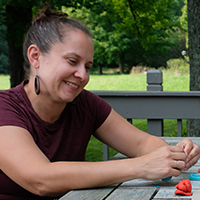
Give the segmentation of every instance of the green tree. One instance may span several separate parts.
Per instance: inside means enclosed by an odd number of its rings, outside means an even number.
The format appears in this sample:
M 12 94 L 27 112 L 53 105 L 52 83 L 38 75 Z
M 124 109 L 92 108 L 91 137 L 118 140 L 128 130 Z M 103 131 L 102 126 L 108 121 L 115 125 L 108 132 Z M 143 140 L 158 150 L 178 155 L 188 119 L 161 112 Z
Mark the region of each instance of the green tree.
M 182 31 L 180 27 L 179 18 L 181 14 L 181 9 L 183 5 L 183 0 L 179 1 L 175 0 L 159 1 L 154 0 L 142 2 L 144 1 L 118 0 L 102 0 L 100 1 L 85 1 L 85 6 L 90 9 L 83 8 L 74 12 L 74 16 L 84 18 L 87 24 L 91 28 L 93 35 L 93 39 L 95 47 L 94 62 L 100 69 L 103 66 L 115 66 L 119 65 L 121 74 L 122 72 L 123 74 L 124 68 L 129 69 L 134 65 L 141 63 L 152 66 L 157 67 L 166 65 L 166 61 L 171 57 L 176 57 L 180 56 L 180 51 L 179 46 L 181 38 L 181 33 Z
M 133 57 L 136 61 L 138 58 L 138 63 L 141 63 L 155 67 L 166 66 L 166 62 L 170 57 L 178 55 L 172 55 L 172 51 L 174 46 L 178 47 L 180 39 L 180 25 L 178 20 L 181 13 L 177 11 L 183 6 L 182 1 L 171 0 L 163 1 L 152 0 L 143 2 L 144 1 L 136 1 L 126 0 L 122 1 L 118 0 L 111 0 L 119 10 L 115 10 L 116 16 L 120 16 L 122 21 L 123 22 L 115 27 L 121 32 L 126 29 L 126 35 L 131 41 L 131 49 L 127 47 L 128 51 L 123 54 L 126 55 L 130 58 Z M 138 55 L 134 58 L 135 52 L 133 52 L 133 48 L 137 47 Z

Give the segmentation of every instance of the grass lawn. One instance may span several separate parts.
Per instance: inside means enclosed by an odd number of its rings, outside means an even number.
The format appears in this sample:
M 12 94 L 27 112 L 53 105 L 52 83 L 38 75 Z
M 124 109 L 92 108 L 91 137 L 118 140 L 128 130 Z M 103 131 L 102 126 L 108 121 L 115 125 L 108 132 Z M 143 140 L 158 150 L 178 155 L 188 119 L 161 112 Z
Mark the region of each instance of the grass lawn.
M 0 90 L 9 89 L 10 87 L 10 76 L 8 75 L 0 75 Z
M 88 90 L 116 90 L 141 91 L 146 91 L 147 84 L 146 81 L 146 74 L 141 74 L 131 75 L 126 74 L 122 75 L 90 75 L 90 80 L 88 84 L 84 87 Z M 168 73 L 163 73 L 163 91 L 189 91 L 189 75 L 176 76 Z
M 101 75 L 91 75 L 90 80 L 86 88 L 88 90 L 122 90 L 145 91 L 147 86 L 146 79 L 146 74 L 142 73 L 140 74 L 130 75 L 126 74 L 122 75 L 113 74 Z M 170 73 L 166 71 L 163 71 L 163 91 L 189 91 L 189 75 L 177 75 Z M 100 142 L 92 136 L 87 149 L 86 156 L 86 161 L 101 161 L 103 158 L 103 152 L 102 154 L 103 146 L 101 142 Z M 164 120 L 164 136 L 176 136 L 176 120 Z M 6 76 L 0 75 L 0 90 L 4 89 L 8 89 L 10 86 L 10 77 Z M 147 124 L 146 120 L 142 119 L 134 119 L 133 123 L 136 127 L 144 131 L 147 131 Z M 111 158 L 117 152 L 110 148 L 109 151 Z M 183 130 L 186 131 L 186 119 L 183 122 Z

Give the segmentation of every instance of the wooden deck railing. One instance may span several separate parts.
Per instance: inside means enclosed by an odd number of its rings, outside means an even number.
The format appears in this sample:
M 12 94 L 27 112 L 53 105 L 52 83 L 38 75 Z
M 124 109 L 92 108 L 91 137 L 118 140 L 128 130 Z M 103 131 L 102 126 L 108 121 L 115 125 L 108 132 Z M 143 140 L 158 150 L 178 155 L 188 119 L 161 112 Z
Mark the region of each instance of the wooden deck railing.
M 163 136 L 163 119 L 177 119 L 177 136 L 182 136 L 182 119 L 200 119 L 200 91 L 178 92 L 166 92 L 162 91 L 162 72 L 159 70 L 151 70 L 147 72 L 147 91 L 91 91 L 94 93 L 104 99 L 113 109 L 130 122 L 132 122 L 132 119 L 147 119 L 147 132 L 154 135 L 159 136 Z M 103 160 L 109 160 L 108 148 L 105 144 L 103 147 Z

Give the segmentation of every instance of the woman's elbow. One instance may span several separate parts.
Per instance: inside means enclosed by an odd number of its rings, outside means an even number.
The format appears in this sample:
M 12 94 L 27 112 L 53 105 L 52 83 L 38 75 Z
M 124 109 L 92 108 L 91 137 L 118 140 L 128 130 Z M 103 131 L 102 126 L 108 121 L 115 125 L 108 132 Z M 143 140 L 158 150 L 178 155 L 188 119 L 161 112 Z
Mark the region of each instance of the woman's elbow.
M 72 189 L 65 187 L 59 187 L 59 184 L 57 184 L 51 179 L 50 181 L 47 177 L 45 178 L 41 176 L 39 177 L 36 176 L 31 178 L 30 175 L 28 179 L 28 180 L 25 181 L 20 185 L 30 192 L 38 196 L 45 197 L 54 197 L 61 196 L 70 191 Z
M 71 190 L 66 188 L 64 191 L 57 190 L 55 186 L 54 188 L 50 186 L 48 185 L 50 184 L 39 182 L 36 183 L 30 185 L 32 186 L 29 186 L 29 188 L 27 188 L 30 192 L 38 196 L 43 197 L 56 197 L 61 196 L 70 191 Z

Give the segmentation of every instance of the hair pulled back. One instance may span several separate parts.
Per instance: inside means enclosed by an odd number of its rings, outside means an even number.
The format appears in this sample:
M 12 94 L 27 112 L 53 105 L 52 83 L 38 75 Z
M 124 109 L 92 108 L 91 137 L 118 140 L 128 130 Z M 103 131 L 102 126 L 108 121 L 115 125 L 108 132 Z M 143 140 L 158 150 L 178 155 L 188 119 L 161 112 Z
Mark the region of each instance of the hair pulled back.
M 78 21 L 71 19 L 67 18 L 68 14 L 62 12 L 58 12 L 47 8 L 46 10 L 41 12 L 34 18 L 32 22 L 32 26 L 29 29 L 25 38 L 24 44 L 23 47 L 23 54 L 25 63 L 24 64 L 24 68 L 26 73 L 26 77 L 29 78 L 30 72 L 30 65 L 29 60 L 27 56 L 27 51 L 30 45 L 34 44 L 39 48 L 42 53 L 48 53 L 50 50 L 52 45 L 57 42 L 61 42 L 63 41 L 64 33 L 66 36 L 66 32 L 71 30 L 75 28 L 81 30 L 89 36 L 92 37 L 88 29 L 80 23 Z

